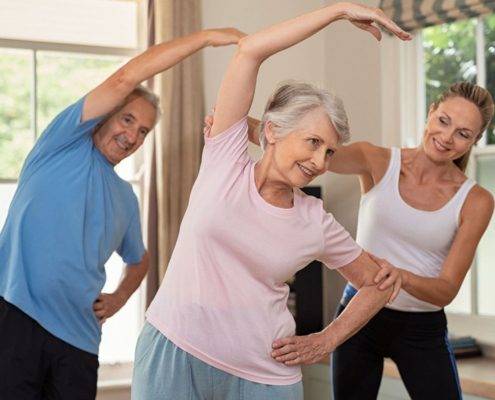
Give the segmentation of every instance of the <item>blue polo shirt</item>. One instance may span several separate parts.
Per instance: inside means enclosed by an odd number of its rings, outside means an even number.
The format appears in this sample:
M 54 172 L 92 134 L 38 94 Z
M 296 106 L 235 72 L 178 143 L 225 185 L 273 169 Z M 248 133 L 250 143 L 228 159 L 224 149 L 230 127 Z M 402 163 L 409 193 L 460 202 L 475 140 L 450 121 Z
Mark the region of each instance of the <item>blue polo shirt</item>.
M 101 329 L 92 307 L 106 280 L 104 265 L 115 250 L 127 264 L 135 264 L 140 262 L 145 251 L 141 233 L 138 202 L 130 184 L 118 177 L 111 164 L 93 144 L 92 134 L 101 117 L 80 123 L 84 101 L 84 97 L 63 111 L 51 122 L 27 157 L 19 178 L 17 190 L 12 201 L 4 227 L 0 234 L 0 296 L 26 313 L 52 334 L 75 347 L 97 355 L 101 336 Z

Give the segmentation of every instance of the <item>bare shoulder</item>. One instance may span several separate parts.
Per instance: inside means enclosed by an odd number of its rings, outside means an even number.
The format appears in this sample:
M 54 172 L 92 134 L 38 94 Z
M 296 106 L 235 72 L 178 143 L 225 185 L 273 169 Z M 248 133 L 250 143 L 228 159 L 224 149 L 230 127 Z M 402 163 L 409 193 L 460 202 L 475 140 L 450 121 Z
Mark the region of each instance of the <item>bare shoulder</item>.
M 482 222 L 488 223 L 493 213 L 495 204 L 494 198 L 491 192 L 479 185 L 475 185 L 468 194 L 462 208 L 462 214 L 461 216 L 462 220 L 476 220 Z
M 385 174 L 389 164 L 391 156 L 391 150 L 392 149 L 375 145 L 369 142 L 360 142 L 362 147 L 361 148 L 366 159 L 372 177 L 375 184 L 380 181 Z
M 391 149 L 389 148 L 378 146 L 369 142 L 361 142 L 363 151 L 371 162 L 384 162 L 384 161 L 388 163 L 389 159 L 390 159 Z

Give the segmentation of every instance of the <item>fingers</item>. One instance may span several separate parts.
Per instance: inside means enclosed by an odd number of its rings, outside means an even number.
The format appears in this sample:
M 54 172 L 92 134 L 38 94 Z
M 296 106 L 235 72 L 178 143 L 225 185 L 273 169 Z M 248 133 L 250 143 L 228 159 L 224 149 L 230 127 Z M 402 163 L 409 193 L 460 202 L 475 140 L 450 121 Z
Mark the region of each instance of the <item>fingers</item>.
M 273 342 L 272 347 L 273 349 L 277 349 L 287 345 L 295 344 L 296 338 L 294 335 L 293 337 L 289 337 L 278 339 Z
M 379 24 L 385 29 L 399 38 L 403 40 L 412 40 L 412 35 L 400 28 L 397 24 L 387 17 L 381 9 L 377 9 L 375 13 L 375 21 Z
M 298 359 L 299 355 L 297 352 L 292 352 L 285 355 L 277 357 L 275 357 L 275 360 L 279 362 L 284 363 L 289 361 L 293 361 L 297 359 Z
M 394 284 L 394 286 L 392 294 L 388 302 L 391 303 L 396 299 L 400 291 L 402 284 L 402 277 L 400 276 L 396 281 Z
M 303 360 L 298 357 L 298 358 L 284 362 L 285 365 L 288 366 L 293 366 L 300 365 L 304 363 Z
M 93 309 L 94 311 L 98 311 L 104 309 L 104 305 L 103 302 L 99 301 L 98 301 L 93 304 Z
M 292 344 L 288 344 L 276 350 L 272 351 L 271 355 L 272 355 L 273 358 L 275 358 L 294 352 L 298 352 L 295 350 L 297 350 L 296 346 Z
M 375 26 L 371 24 L 371 20 L 370 22 L 356 21 L 351 21 L 353 25 L 354 25 L 363 30 L 367 31 L 374 36 L 376 40 L 380 41 L 382 37 L 381 31 Z
M 235 36 L 237 36 L 238 39 L 240 39 L 248 35 L 244 32 L 237 29 L 233 28 Z
M 95 314 L 97 318 L 101 320 L 102 318 L 106 317 L 106 310 L 98 310 L 100 311 L 95 311 Z
M 374 282 L 375 284 L 380 282 L 389 276 L 391 271 L 390 270 L 389 268 L 383 267 L 385 268 L 381 268 L 374 278 Z
M 380 290 L 385 290 L 393 286 L 398 278 L 399 274 L 397 271 L 392 271 L 388 277 L 384 282 L 380 284 L 379 289 Z

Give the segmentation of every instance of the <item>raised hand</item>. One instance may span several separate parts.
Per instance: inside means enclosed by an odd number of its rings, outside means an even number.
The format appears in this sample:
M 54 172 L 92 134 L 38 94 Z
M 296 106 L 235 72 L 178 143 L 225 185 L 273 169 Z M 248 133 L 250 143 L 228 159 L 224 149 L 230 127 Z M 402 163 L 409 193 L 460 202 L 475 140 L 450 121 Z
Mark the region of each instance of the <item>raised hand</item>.
M 208 42 L 209 45 L 215 47 L 224 46 L 232 44 L 237 44 L 240 39 L 246 35 L 246 34 L 234 28 L 220 28 L 216 29 L 210 29 L 203 31 L 206 33 Z
M 339 8 L 341 15 L 341 19 L 346 19 L 359 28 L 368 32 L 374 36 L 377 40 L 381 40 L 382 35 L 380 29 L 374 24 L 376 24 L 403 40 L 412 40 L 412 35 L 406 32 L 385 15 L 381 9 L 353 3 L 344 2 L 342 3 L 337 3 L 335 6 Z

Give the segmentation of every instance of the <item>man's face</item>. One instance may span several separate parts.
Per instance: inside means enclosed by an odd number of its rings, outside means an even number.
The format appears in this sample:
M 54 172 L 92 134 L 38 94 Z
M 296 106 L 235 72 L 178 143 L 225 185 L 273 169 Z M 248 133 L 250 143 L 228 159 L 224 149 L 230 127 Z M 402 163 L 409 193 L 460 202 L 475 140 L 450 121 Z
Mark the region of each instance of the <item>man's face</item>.
M 140 96 L 131 96 L 126 104 L 117 112 L 110 117 L 95 133 L 93 137 L 95 145 L 106 158 L 114 165 L 118 163 L 135 152 L 142 144 L 149 131 L 152 129 L 156 118 L 156 111 L 152 104 Z

